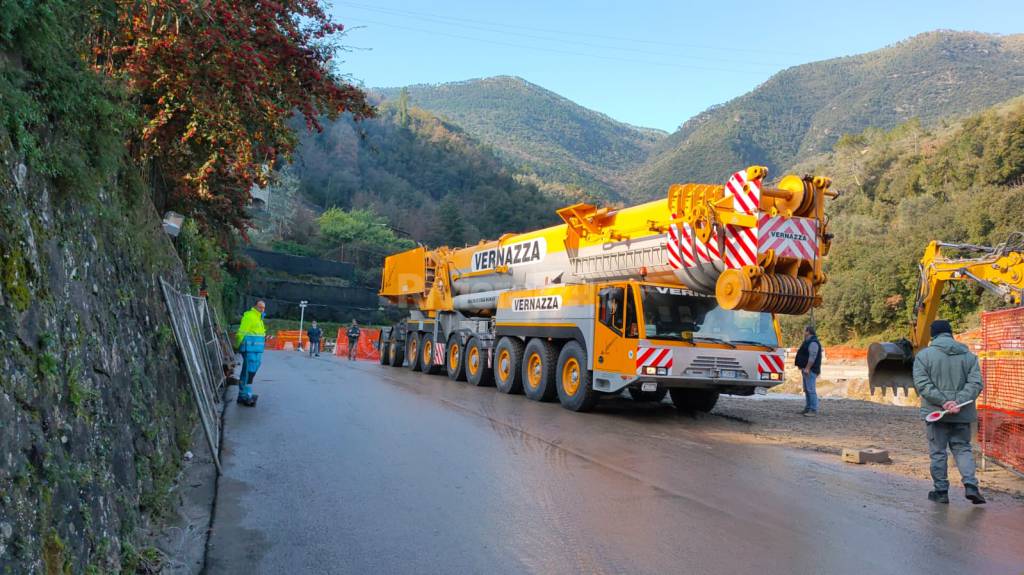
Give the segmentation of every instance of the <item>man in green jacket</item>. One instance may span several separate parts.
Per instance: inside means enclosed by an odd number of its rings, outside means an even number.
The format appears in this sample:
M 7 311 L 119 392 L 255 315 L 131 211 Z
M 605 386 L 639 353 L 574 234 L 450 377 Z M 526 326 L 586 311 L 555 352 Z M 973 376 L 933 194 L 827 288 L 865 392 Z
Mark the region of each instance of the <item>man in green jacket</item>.
M 982 389 L 982 379 L 977 357 L 953 338 L 950 322 L 937 319 L 931 326 L 932 344 L 918 353 L 914 361 L 913 372 L 914 384 L 921 399 L 921 414 L 923 418 L 933 411 L 948 410 L 947 414 L 938 421 L 926 424 L 934 489 L 928 496 L 929 500 L 948 504 L 947 447 L 953 454 L 965 488 L 965 497 L 975 504 L 984 504 L 985 500 L 978 487 L 971 444 L 971 424 L 978 419 L 973 402 L 961 408 L 957 405 L 977 399 Z
M 236 348 L 242 354 L 243 360 L 242 371 L 239 382 L 238 403 L 250 407 L 254 407 L 259 396 L 252 394 L 251 389 L 252 382 L 260 366 L 265 344 L 265 327 L 263 321 L 266 307 L 265 303 L 261 300 L 256 302 L 255 306 L 244 313 L 236 337 Z

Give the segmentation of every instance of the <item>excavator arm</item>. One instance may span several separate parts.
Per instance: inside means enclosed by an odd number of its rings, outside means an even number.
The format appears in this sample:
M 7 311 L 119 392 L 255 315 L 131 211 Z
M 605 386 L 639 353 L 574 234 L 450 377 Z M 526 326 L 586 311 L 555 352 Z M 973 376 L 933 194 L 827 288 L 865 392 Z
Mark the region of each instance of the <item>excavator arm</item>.
M 869 379 L 872 392 L 877 388 L 908 391 L 913 384 L 911 375 L 914 355 L 930 343 L 930 327 L 936 316 L 946 284 L 951 281 L 974 281 L 987 290 L 1000 296 L 1009 305 L 1021 305 L 1024 298 L 1024 233 L 1015 232 L 1004 243 L 994 247 L 944 243 L 931 241 L 920 262 L 921 277 L 914 309 L 915 319 L 908 338 L 893 342 L 874 343 L 869 348 L 868 357 Z M 942 249 L 958 252 L 959 257 L 950 258 L 943 255 Z

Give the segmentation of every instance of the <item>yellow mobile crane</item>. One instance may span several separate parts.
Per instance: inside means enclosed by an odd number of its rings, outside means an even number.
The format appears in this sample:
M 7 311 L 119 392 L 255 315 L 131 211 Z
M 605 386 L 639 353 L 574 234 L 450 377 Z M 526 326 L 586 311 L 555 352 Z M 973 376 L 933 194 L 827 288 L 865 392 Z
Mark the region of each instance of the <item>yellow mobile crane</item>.
M 868 355 L 869 380 L 872 393 L 876 388 L 891 389 L 895 395 L 899 388 L 906 393 L 913 387 L 912 372 L 914 355 L 930 343 L 930 324 L 935 320 L 943 291 L 947 282 L 965 280 L 975 281 L 987 290 L 1001 296 L 1008 305 L 1021 305 L 1024 298 L 1024 233 L 1015 232 L 1002 244 L 992 247 L 932 241 L 926 249 L 919 265 L 921 277 L 914 309 L 915 317 L 908 339 L 870 344 Z M 943 249 L 956 252 L 955 258 L 942 253 Z
M 774 186 L 764 184 L 767 168 L 752 166 L 731 175 L 725 185 L 674 184 L 663 199 L 620 209 L 580 203 L 557 210 L 563 224 L 457 249 L 421 247 L 387 257 L 383 268 L 380 295 L 411 310 L 408 318 L 381 333 L 381 363 L 429 372 L 444 370 L 454 380 L 468 379 L 473 385 L 494 385 L 503 393 L 523 393 L 537 401 L 558 399 L 566 409 L 588 411 L 601 395 L 628 389 L 634 400 L 660 400 L 669 391 L 676 406 L 710 411 L 720 392 L 747 395 L 782 382 L 784 365 L 775 313 L 801 314 L 820 304 L 819 287 L 826 281 L 821 265 L 831 243 L 824 211 L 825 197 L 834 197 L 828 178 L 787 176 Z

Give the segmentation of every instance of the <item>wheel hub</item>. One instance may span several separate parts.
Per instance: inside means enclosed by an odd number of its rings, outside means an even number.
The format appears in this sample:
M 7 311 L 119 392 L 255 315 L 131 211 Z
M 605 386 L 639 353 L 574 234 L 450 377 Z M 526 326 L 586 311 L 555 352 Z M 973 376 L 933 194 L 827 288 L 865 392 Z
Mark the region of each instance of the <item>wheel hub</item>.
M 579 387 L 580 379 L 580 369 L 579 364 L 575 359 L 571 359 L 565 363 L 562 372 L 562 386 L 567 395 L 574 396 Z

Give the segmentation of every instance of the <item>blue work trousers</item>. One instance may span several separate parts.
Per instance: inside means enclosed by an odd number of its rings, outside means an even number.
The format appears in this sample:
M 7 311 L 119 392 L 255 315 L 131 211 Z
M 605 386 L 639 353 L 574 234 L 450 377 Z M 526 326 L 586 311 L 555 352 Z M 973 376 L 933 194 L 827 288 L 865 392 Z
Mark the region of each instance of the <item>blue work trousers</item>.
M 813 372 L 814 371 L 805 372 L 801 369 L 801 373 L 803 380 L 803 390 L 805 394 L 805 409 L 812 412 L 818 412 L 819 404 L 816 388 L 816 380 L 818 375 Z
M 242 352 L 243 361 L 239 383 L 238 400 L 249 399 L 252 395 L 251 387 L 260 363 L 262 353 Z

